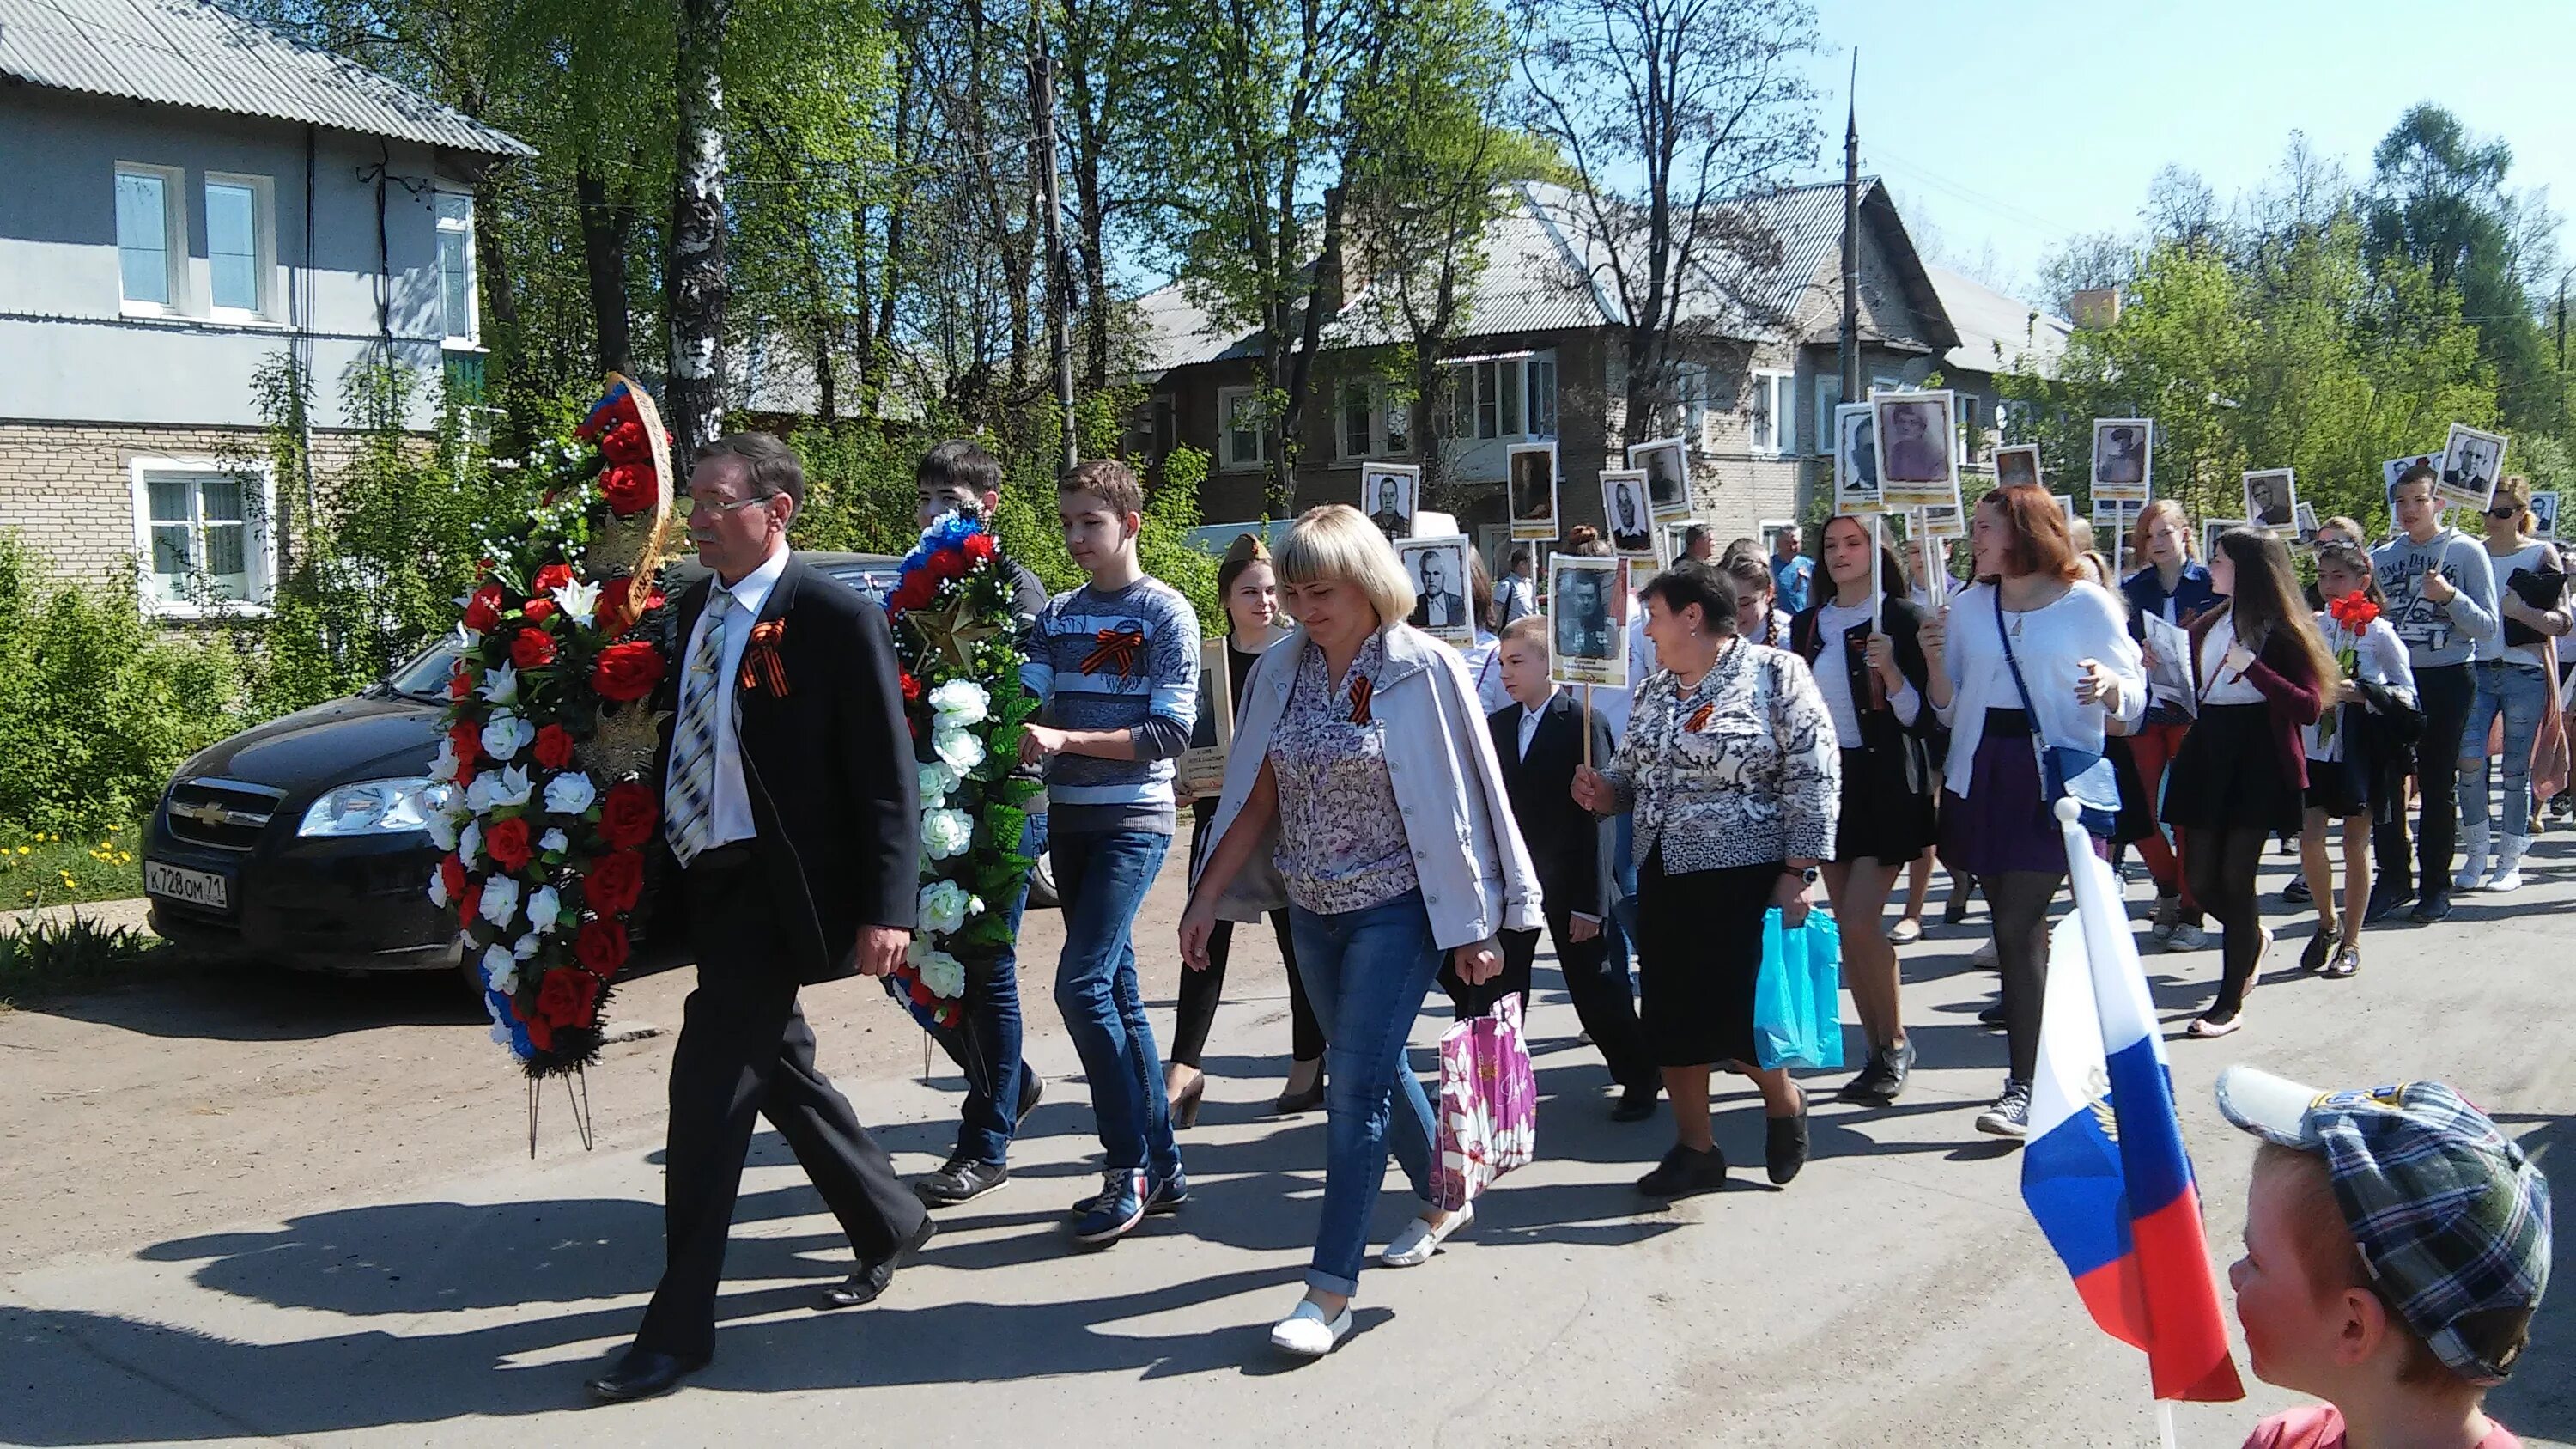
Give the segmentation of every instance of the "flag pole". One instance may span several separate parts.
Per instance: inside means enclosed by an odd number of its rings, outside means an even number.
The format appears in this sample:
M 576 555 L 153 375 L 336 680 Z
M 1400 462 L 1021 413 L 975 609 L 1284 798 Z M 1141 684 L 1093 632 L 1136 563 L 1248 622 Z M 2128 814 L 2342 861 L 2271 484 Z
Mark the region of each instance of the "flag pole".
M 1869 514 L 1871 550 L 1870 562 L 1871 566 L 1870 583 L 1872 606 L 1872 635 L 1883 633 L 1884 596 L 1881 561 L 1883 553 L 1882 528 L 1882 514 Z
M 2177 1449 L 2177 1440 L 2175 1426 L 2174 1404 L 2172 1400 L 2160 1399 L 2154 1401 L 2159 1438 L 2161 1449 Z
M 1581 730 L 1583 742 L 1583 764 L 1588 768 L 1593 767 L 1591 726 L 1592 718 L 1592 686 L 1588 683 L 1582 685 L 1582 711 Z

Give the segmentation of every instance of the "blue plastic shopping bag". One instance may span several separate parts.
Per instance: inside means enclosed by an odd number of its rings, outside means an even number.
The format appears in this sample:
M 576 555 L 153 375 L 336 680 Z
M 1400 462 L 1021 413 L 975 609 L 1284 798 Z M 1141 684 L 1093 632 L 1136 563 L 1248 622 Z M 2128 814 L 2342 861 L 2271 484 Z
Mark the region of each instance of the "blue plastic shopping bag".
M 1755 1041 L 1760 1068 L 1839 1068 L 1844 1062 L 1839 1015 L 1839 930 L 1830 913 L 1813 909 L 1799 928 L 1784 928 L 1778 907 L 1765 912 L 1763 956 L 1755 993 Z

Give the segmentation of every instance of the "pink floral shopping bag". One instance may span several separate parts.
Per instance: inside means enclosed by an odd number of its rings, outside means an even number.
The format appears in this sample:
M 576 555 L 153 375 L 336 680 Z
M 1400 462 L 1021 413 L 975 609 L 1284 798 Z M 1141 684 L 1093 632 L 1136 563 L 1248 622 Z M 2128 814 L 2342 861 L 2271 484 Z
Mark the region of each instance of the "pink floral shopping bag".
M 1536 1091 L 1532 1067 L 1522 1039 L 1519 1000 L 1507 992 L 1487 1015 L 1455 1024 L 1442 1038 L 1438 1131 L 1432 1181 L 1434 1205 L 1450 1212 L 1464 1207 L 1503 1173 L 1530 1162 L 1534 1156 Z

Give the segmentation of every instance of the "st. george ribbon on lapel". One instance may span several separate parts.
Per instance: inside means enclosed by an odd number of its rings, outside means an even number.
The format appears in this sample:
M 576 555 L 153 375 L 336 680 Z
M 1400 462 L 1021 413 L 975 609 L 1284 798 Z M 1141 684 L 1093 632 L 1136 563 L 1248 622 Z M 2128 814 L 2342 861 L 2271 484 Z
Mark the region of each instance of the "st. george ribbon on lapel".
M 738 686 L 743 689 L 762 688 L 774 698 L 786 698 L 790 692 L 778 646 L 784 635 L 785 623 L 784 619 L 770 619 L 757 624 L 752 630 L 741 663 Z

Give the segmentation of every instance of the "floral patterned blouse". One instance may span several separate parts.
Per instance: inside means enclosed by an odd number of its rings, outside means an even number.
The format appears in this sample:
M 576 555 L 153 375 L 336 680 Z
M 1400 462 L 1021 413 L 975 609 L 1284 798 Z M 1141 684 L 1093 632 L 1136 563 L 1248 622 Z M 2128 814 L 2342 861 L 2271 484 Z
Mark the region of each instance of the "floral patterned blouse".
M 1329 676 L 1321 648 L 1309 642 L 1298 662 L 1294 683 L 1268 751 L 1278 791 L 1281 833 L 1276 860 L 1292 904 L 1315 914 L 1340 914 L 1383 904 L 1417 887 L 1417 876 L 1401 813 L 1388 775 L 1382 726 L 1370 720 L 1366 704 L 1386 663 L 1382 636 L 1371 635 L 1338 685 Z
M 1634 810 L 1636 858 L 1642 862 L 1660 845 L 1664 870 L 1670 874 L 1833 856 L 1840 792 L 1840 753 L 1830 716 L 1805 663 L 1794 654 L 1740 640 L 1729 646 L 1695 686 L 1685 689 L 1668 669 L 1651 674 L 1638 688 L 1626 738 L 1603 773 L 1620 808 Z

